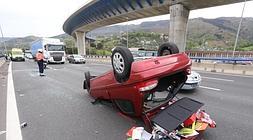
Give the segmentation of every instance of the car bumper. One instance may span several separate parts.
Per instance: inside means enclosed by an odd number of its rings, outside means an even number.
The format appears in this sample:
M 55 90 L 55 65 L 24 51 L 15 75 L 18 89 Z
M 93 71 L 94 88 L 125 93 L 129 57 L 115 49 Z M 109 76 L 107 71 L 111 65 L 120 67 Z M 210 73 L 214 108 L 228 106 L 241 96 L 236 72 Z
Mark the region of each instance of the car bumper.
M 83 60 L 76 60 L 73 62 L 78 63 L 85 63 L 87 61 Z
M 199 88 L 200 83 L 198 82 L 196 83 L 185 83 L 181 89 L 188 90 L 192 90 L 197 88 L 198 86 Z
M 15 57 L 11 59 L 14 61 L 25 61 L 25 58 L 21 57 Z
M 63 57 L 58 57 L 56 60 L 54 57 L 50 57 L 48 60 L 49 63 L 61 63 L 65 62 L 65 58 Z

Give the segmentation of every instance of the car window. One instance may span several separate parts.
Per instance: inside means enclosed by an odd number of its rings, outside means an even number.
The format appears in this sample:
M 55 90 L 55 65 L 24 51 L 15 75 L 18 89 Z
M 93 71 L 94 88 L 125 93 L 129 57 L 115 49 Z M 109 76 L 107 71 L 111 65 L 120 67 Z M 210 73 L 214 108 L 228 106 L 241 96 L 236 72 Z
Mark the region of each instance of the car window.
M 83 57 L 79 55 L 75 55 L 74 58 L 81 58 Z

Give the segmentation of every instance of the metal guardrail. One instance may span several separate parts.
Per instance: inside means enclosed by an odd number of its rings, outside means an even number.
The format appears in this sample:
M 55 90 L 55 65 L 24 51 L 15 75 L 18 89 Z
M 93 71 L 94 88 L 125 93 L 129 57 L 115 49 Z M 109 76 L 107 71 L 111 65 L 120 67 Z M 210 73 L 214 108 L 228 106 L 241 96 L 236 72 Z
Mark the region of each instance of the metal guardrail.
M 197 62 L 201 62 L 201 60 L 213 60 L 227 62 L 231 63 L 235 63 L 235 64 L 239 62 L 253 62 L 253 52 L 236 52 L 235 51 L 234 56 L 232 50 L 231 52 L 229 51 L 224 52 L 222 51 L 186 51 L 186 54 L 192 59 L 196 60 Z
M 226 61 L 236 61 L 234 62 L 241 61 L 253 61 L 253 58 L 246 58 L 240 57 L 242 58 L 236 57 L 223 57 L 225 58 L 219 57 L 190 57 L 191 59 L 200 60 L 211 60 Z
M 234 53 L 234 57 L 232 51 L 187 51 L 184 53 L 188 54 L 189 57 L 200 57 L 205 58 L 203 57 L 211 58 L 209 57 L 222 58 L 229 58 L 233 57 L 237 58 L 235 57 L 246 58 L 252 58 L 253 56 L 253 52 L 251 51 L 246 51 L 248 52 L 242 51 L 238 51 Z
M 185 53 L 192 59 L 197 61 L 200 62 L 202 61 L 200 60 L 212 60 L 232 62 L 236 63 L 240 61 L 240 62 L 245 61 L 243 62 L 249 61 L 253 62 L 253 52 L 235 52 L 234 57 L 233 56 L 233 52 L 231 52 L 225 51 L 227 52 L 219 51 L 186 51 Z M 109 59 L 112 57 L 110 56 L 91 55 L 86 55 L 85 58 L 90 59 Z
M 89 59 L 98 58 L 104 59 L 102 58 L 109 59 L 111 58 L 111 56 L 107 56 L 93 55 L 87 55 L 83 57 L 87 58 L 91 58 Z

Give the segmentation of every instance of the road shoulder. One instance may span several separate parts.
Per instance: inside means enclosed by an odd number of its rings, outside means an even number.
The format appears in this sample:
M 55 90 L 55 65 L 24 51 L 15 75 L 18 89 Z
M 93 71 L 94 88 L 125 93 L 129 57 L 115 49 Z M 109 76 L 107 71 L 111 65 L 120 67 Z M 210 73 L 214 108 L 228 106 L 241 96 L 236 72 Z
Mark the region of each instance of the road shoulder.
M 8 70 L 9 62 L 5 63 L 1 63 L 3 64 L 0 66 L 0 138 L 1 140 L 5 140 L 6 136 L 6 109 L 7 99 L 6 101 L 7 97 L 7 86 L 8 74 Z

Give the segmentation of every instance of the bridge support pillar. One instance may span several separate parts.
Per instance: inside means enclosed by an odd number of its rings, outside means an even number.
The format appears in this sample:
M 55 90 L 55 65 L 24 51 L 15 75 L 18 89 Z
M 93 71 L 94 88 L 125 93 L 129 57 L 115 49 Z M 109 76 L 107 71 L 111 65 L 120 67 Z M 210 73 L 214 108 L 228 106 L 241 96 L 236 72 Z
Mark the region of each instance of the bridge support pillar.
M 76 36 L 76 46 L 78 50 L 78 54 L 82 55 L 86 55 L 86 49 L 85 46 L 86 48 L 85 44 L 86 46 L 85 41 L 85 33 L 83 32 L 75 32 Z
M 189 14 L 189 10 L 185 8 L 182 4 L 178 4 L 170 6 L 170 22 L 169 37 L 169 41 L 175 43 L 178 47 L 180 52 L 184 52 L 185 50 L 186 44 L 187 30 L 187 26 Z

